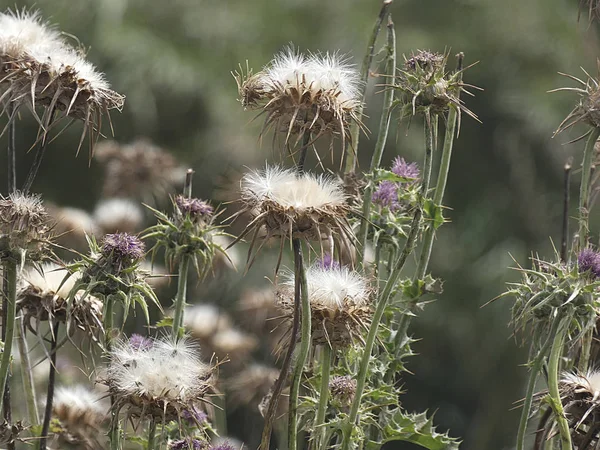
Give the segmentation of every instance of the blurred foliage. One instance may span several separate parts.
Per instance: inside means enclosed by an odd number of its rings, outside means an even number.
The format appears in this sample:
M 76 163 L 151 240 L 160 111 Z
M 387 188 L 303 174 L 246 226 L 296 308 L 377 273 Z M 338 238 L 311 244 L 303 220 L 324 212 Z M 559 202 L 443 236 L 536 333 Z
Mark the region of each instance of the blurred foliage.
M 413 323 L 413 335 L 422 340 L 414 346 L 419 355 L 407 363 L 414 376 L 406 376 L 404 404 L 410 410 L 435 410 L 440 431 L 449 428 L 452 436 L 462 436 L 464 450 L 509 448 L 514 445 L 519 411 L 510 410 L 523 393 L 525 355 L 508 327 L 510 304 L 500 301 L 480 310 L 480 306 L 503 291 L 505 282 L 518 276 L 506 268 L 514 265 L 511 256 L 525 265 L 530 251 L 552 255 L 551 239 L 560 242 L 563 162 L 572 154 L 578 167 L 583 144 L 561 145 L 578 134 L 550 137 L 576 100 L 567 93 L 547 94 L 548 90 L 573 83 L 556 72 L 581 75 L 579 65 L 594 73 L 598 46 L 597 31 L 584 20 L 577 22 L 577 0 L 396 0 L 392 8 L 400 53 L 409 54 L 412 49 L 464 51 L 467 63 L 480 62 L 465 74 L 465 81 L 486 89 L 465 102 L 482 119 L 482 126 L 464 116 L 460 137 L 456 144 L 446 201 L 452 223 L 441 228 L 434 251 L 431 271 L 444 280 L 444 294 Z M 260 124 L 236 102 L 237 91 L 230 72 L 248 60 L 251 67 L 260 68 L 276 51 L 291 42 L 303 50 L 339 50 L 360 62 L 380 1 L 338 0 L 221 0 L 38 0 L 17 2 L 17 7 L 38 7 L 44 16 L 89 48 L 89 58 L 105 73 L 115 89 L 128 97 L 123 114 L 112 114 L 116 140 L 126 143 L 142 135 L 171 150 L 196 171 L 195 194 L 207 198 L 232 199 L 235 194 L 230 186 L 246 166 L 259 166 L 274 155 L 268 136 L 261 146 L 257 140 Z M 75 158 L 79 130 L 70 130 L 50 146 L 34 189 L 55 203 L 90 208 L 100 196 L 101 168 L 83 154 Z M 384 156 L 389 161 L 397 154 L 420 162 L 421 126 L 414 122 L 409 130 L 401 123 Z M 24 116 L 18 130 L 19 177 L 22 181 L 33 155 L 24 153 L 34 140 L 35 122 Z M 240 291 L 240 272 L 234 284 L 207 289 L 201 296 L 228 305 Z M 367 127 L 376 130 L 380 97 L 375 82 L 371 82 Z M 366 167 L 375 138 L 361 138 L 361 166 Z M 250 282 L 257 282 L 268 270 L 257 265 L 251 270 Z M 5 179 L 5 153 L 0 156 L 0 178 Z M 0 0 L 2 8 L 15 7 L 14 0 Z M 597 215 L 592 218 L 594 232 L 600 222 Z M 575 193 L 579 179 L 575 173 L 572 187 Z

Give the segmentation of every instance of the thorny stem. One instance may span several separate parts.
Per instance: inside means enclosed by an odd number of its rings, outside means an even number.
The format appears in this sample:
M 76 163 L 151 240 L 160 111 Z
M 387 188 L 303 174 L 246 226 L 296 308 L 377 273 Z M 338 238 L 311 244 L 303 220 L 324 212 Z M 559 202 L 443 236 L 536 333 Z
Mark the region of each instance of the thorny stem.
M 380 119 L 379 132 L 374 152 L 371 160 L 370 171 L 371 175 L 380 166 L 382 157 L 386 143 L 391 120 L 392 106 L 394 98 L 394 90 L 389 88 L 384 92 L 383 107 L 383 111 Z M 374 187 L 372 183 L 369 183 L 365 190 L 363 201 L 362 217 L 359 234 L 359 241 L 361 245 L 361 261 L 364 265 L 364 257 L 367 239 L 369 224 L 369 217 Z M 385 71 L 386 75 L 390 77 L 394 77 L 396 66 L 396 40 L 394 26 L 391 16 L 388 16 L 387 43 L 387 59 Z
M 350 446 L 351 428 L 356 422 L 361 401 L 365 386 L 369 363 L 381 320 L 386 307 L 399 280 L 403 268 L 409 256 L 414 250 L 419 232 L 423 210 L 423 202 L 426 196 L 429 182 L 428 176 L 431 172 L 433 136 L 430 130 L 427 139 L 423 171 L 425 178 L 421 187 L 420 202 L 415 212 L 409 233 L 403 249 L 399 256 L 380 296 L 377 305 L 367 337 L 357 376 L 357 385 L 355 395 L 348 418 L 348 424 L 343 434 L 342 450 L 348 450 Z M 431 125 L 428 119 L 425 124 Z
M 39 417 L 36 400 L 35 388 L 29 355 L 29 351 L 25 333 L 25 327 L 23 318 L 19 321 L 20 325 L 17 328 L 17 342 L 20 355 L 20 359 L 22 382 L 25 393 L 29 423 L 35 428 L 39 423 Z
M 45 134 L 41 142 L 36 151 L 33 162 L 22 189 L 23 194 L 26 195 L 30 190 L 36 177 L 42 162 L 48 144 L 50 140 L 49 140 Z M 56 111 L 56 106 L 50 113 L 50 119 L 48 127 L 52 124 Z
M 369 40 L 366 54 L 361 67 L 360 76 L 361 83 L 360 88 L 360 93 L 361 101 L 356 110 L 356 114 L 359 120 L 362 120 L 367 83 L 371 64 L 375 53 L 375 44 L 388 9 L 393 0 L 384 0 L 378 17 L 376 21 Z M 357 122 L 353 122 L 350 127 L 349 135 L 350 136 L 346 151 L 346 156 L 345 175 L 355 172 L 358 149 L 358 143 L 360 135 L 360 124 Z
M 564 338 L 568 328 L 569 316 L 562 319 L 557 332 L 553 339 L 552 347 L 550 353 L 548 364 L 548 381 L 549 401 L 555 413 L 555 417 L 559 430 L 562 450 L 572 450 L 572 446 L 569 426 L 562 405 L 558 382 L 558 377 L 560 361 L 563 349 Z
M 148 435 L 148 443 L 146 449 L 149 450 L 154 450 L 155 446 L 156 426 L 156 422 L 153 417 L 150 421 Z
M 311 337 L 311 315 L 310 306 L 307 288 L 306 274 L 304 269 L 301 242 L 298 238 L 292 240 L 294 255 L 295 279 L 295 304 L 301 303 L 301 332 L 300 347 L 295 364 L 290 391 L 288 419 L 288 450 L 296 450 L 297 446 L 297 413 L 299 392 L 305 363 L 310 349 Z
M 537 378 L 541 370 L 544 360 L 553 338 L 556 335 L 560 322 L 559 318 L 555 318 L 548 334 L 548 338 L 543 346 L 542 346 L 533 360 L 528 379 L 526 391 L 519 424 L 517 439 L 517 450 L 524 450 L 525 441 L 525 437 Z M 535 345 L 534 341 L 531 345 Z
M 327 428 L 324 426 L 329 396 L 329 384 L 331 364 L 332 352 L 329 343 L 322 346 L 321 383 L 319 398 L 319 401 L 315 423 L 314 429 L 318 437 L 315 448 L 318 449 L 326 450 L 327 444 L 326 438 L 327 432 Z
M 56 321 L 53 328 L 53 333 L 50 350 L 50 364 L 47 391 L 47 396 L 43 421 L 39 444 L 39 450 L 46 450 L 47 446 L 47 440 L 52 412 L 56 371 L 56 361 L 57 347 L 59 323 L 60 322 Z
M 6 259 L 4 266 L 4 271 L 6 279 L 7 288 L 6 293 L 7 305 L 6 312 L 6 321 L 2 324 L 5 331 L 4 347 L 0 363 L 0 392 L 5 393 L 0 399 L 0 409 L 5 405 L 5 412 L 9 410 L 8 403 L 4 403 L 7 399 L 7 395 L 5 390 L 8 384 L 7 382 L 9 375 L 11 357 L 11 353 L 14 334 L 14 328 L 16 316 L 16 301 L 17 279 L 17 263 L 12 259 Z
M 562 231 L 561 250 L 560 257 L 562 262 L 567 262 L 567 257 L 569 234 L 569 215 L 570 193 L 570 178 L 572 165 L 571 164 L 571 159 L 569 158 L 564 167 L 564 183 L 563 187 L 564 191 L 563 204 L 563 218 Z
M 110 414 L 112 415 L 111 420 L 111 424 L 109 432 L 110 450 L 120 450 L 120 437 L 121 433 L 120 426 L 118 418 L 118 411 L 114 411 Z
M 589 228 L 588 224 L 589 218 L 589 194 L 590 182 L 595 143 L 600 135 L 600 128 L 594 127 L 590 133 L 586 143 L 582 165 L 582 176 L 580 189 L 579 208 L 579 251 L 583 250 L 586 247 L 587 243 Z

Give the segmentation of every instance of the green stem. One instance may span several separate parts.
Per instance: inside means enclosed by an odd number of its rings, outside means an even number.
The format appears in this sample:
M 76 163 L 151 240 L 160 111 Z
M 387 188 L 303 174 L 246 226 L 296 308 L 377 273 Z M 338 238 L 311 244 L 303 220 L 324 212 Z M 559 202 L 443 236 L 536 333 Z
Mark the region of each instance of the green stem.
M 425 133 L 429 137 L 426 141 L 425 158 L 423 167 L 424 179 L 420 194 L 420 204 L 416 209 L 408 236 L 403 249 L 399 256 L 380 296 L 377 305 L 367 337 L 357 376 L 357 386 L 355 395 L 348 418 L 348 427 L 344 431 L 342 446 L 342 450 L 348 450 L 350 445 L 351 427 L 356 423 L 358 412 L 365 386 L 369 363 L 380 323 L 386 307 L 397 285 L 403 268 L 410 254 L 414 251 L 421 223 L 423 208 L 423 202 L 426 196 L 429 183 L 429 176 L 431 172 L 433 139 L 430 120 L 426 120 L 425 125 L 430 130 Z
M 391 120 L 392 106 L 394 98 L 394 89 L 388 88 L 384 94 L 382 114 L 380 118 L 379 128 L 379 132 L 374 152 L 372 156 L 370 168 L 370 173 L 373 174 L 380 165 L 387 139 Z M 361 245 L 361 263 L 364 264 L 364 257 L 368 233 L 370 212 L 374 187 L 371 181 L 367 186 L 364 193 L 362 215 L 359 234 L 359 241 Z M 387 40 L 387 56 L 385 72 L 387 76 L 393 78 L 395 74 L 396 64 L 396 37 L 393 23 L 390 16 L 388 19 Z
M 592 326 L 589 330 L 584 333 L 582 340 L 582 345 L 579 359 L 578 364 L 578 370 L 581 375 L 587 373 L 591 354 L 591 347 L 593 342 L 594 326 Z
M 50 364 L 48 380 L 46 402 L 44 415 L 39 444 L 39 450 L 46 450 L 53 405 L 55 382 L 58 334 L 59 322 L 55 320 L 53 329 L 53 333 L 50 350 Z
M 586 142 L 582 166 L 582 176 L 580 189 L 579 208 L 579 251 L 583 250 L 586 247 L 587 243 L 589 228 L 588 224 L 589 218 L 589 193 L 592 165 L 595 152 L 594 149 L 595 144 L 600 135 L 600 128 L 594 127 L 591 132 Z
M 6 277 L 8 290 L 7 295 L 7 307 L 6 322 L 2 324 L 6 331 L 6 335 L 4 343 L 4 347 L 0 363 L 0 392 L 4 393 L 9 375 L 12 347 L 16 317 L 16 301 L 17 279 L 17 262 L 11 259 L 6 259 L 4 266 L 4 270 Z M 0 411 L 2 409 L 4 401 L 4 396 L 0 396 Z
M 148 435 L 148 441 L 147 450 L 154 450 L 156 443 L 156 423 L 153 417 L 150 421 Z
M 329 397 L 329 386 L 331 363 L 332 353 L 330 345 L 327 342 L 322 348 L 321 383 L 319 401 L 314 429 L 318 437 L 315 449 L 318 448 L 325 450 L 327 446 L 326 436 L 327 434 L 327 429 L 324 425 Z
M 555 418 L 559 429 L 561 445 L 561 450 L 572 450 L 572 446 L 569 426 L 563 408 L 558 384 L 560 360 L 562 355 L 563 349 L 564 338 L 568 328 L 569 317 L 562 319 L 557 332 L 554 337 L 548 363 L 548 394 L 550 403 L 555 413 Z
M 297 450 L 297 433 L 298 435 L 297 413 L 299 392 L 305 364 L 310 349 L 311 339 L 311 314 L 307 288 L 306 274 L 304 269 L 301 243 L 299 239 L 295 238 L 292 242 L 293 243 L 295 274 L 295 297 L 300 293 L 301 309 L 301 335 L 300 346 L 296 362 L 293 373 L 290 393 L 288 419 L 288 446 L 289 450 Z
M 366 89 L 370 68 L 375 52 L 375 44 L 387 11 L 393 0 L 384 0 L 378 17 L 376 21 L 368 42 L 367 52 L 361 66 L 360 77 L 361 82 L 360 93 L 361 101 L 356 110 L 356 117 L 362 122 L 364 105 L 366 93 Z M 350 136 L 346 151 L 346 157 L 345 174 L 355 173 L 356 165 L 358 149 L 358 143 L 360 135 L 360 122 L 353 122 L 350 127 L 349 136 Z
M 178 282 L 177 294 L 176 294 L 174 314 L 172 328 L 172 335 L 175 340 L 179 337 L 181 327 L 182 327 L 187 288 L 187 280 L 189 264 L 189 258 L 187 255 L 183 255 L 181 259 L 179 267 Z
M 517 439 L 517 450 L 524 450 L 526 432 L 537 379 L 540 372 L 546 355 L 560 324 L 560 320 L 556 318 L 553 323 L 549 332 L 548 337 L 545 343 L 540 349 L 538 353 L 533 360 L 530 371 L 523 405 L 519 425 Z M 535 339 L 532 345 L 535 345 Z
M 20 321 L 20 326 L 17 327 L 17 342 L 20 355 L 20 361 L 23 389 L 25 393 L 28 417 L 31 426 L 35 427 L 39 425 L 39 415 L 36 400 L 35 387 L 29 354 L 28 344 L 27 344 L 24 327 L 23 318 Z
M 118 412 L 111 408 L 111 425 L 109 431 L 110 446 L 110 450 L 121 450 L 120 442 L 121 432 L 119 420 L 118 416 Z

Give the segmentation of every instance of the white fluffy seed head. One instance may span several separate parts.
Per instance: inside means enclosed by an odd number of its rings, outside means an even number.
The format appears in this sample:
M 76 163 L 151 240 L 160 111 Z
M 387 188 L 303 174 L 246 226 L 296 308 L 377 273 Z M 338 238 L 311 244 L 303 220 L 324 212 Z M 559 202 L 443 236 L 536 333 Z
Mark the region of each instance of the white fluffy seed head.
M 67 426 L 71 424 L 79 426 L 84 425 L 95 427 L 99 426 L 99 422 L 107 415 L 108 409 L 100 394 L 83 385 L 77 385 L 73 386 L 58 386 L 54 394 L 53 407 L 53 413 Z
M 39 11 L 29 11 L 23 10 L 14 12 L 10 10 L 4 13 L 0 13 L 0 57 L 7 56 L 14 58 L 21 58 L 26 55 L 30 55 L 34 51 L 43 51 L 47 54 L 65 45 L 59 33 L 53 28 L 42 21 Z
M 564 390 L 577 393 L 587 393 L 595 399 L 600 398 L 600 371 L 596 370 L 597 371 L 590 371 L 584 375 L 581 375 L 570 372 L 564 373 L 561 378 L 561 384 Z
M 186 307 L 183 322 L 185 328 L 196 337 L 203 339 L 208 339 L 218 332 L 227 329 L 231 326 L 231 322 L 228 316 L 222 312 L 215 306 L 211 304 L 198 304 L 187 308 Z
M 252 171 L 244 175 L 241 181 L 241 193 L 242 199 L 250 208 L 259 208 L 263 202 L 268 201 L 273 202 L 284 209 L 292 208 L 301 213 L 310 209 L 320 209 L 330 207 L 334 208 L 345 206 L 346 196 L 341 182 L 335 179 L 321 175 L 315 175 L 308 173 L 298 174 L 290 169 L 284 169 L 276 166 L 260 171 Z
M 335 312 L 343 310 L 349 306 L 361 308 L 368 305 L 370 290 L 367 282 L 360 274 L 345 267 L 322 267 L 317 264 L 308 268 L 306 272 L 306 277 L 309 300 L 312 306 Z M 294 274 L 290 272 L 282 283 L 286 292 L 293 293 L 294 285 Z
M 152 346 L 146 349 L 133 347 L 129 340 L 121 341 L 116 344 L 110 354 L 110 363 L 108 369 L 108 383 L 112 393 L 121 397 L 132 399 L 140 398 L 151 403 L 170 402 L 190 403 L 199 399 L 209 387 L 212 368 L 201 360 L 198 348 L 187 338 L 183 338 L 175 342 L 165 339 L 154 340 Z
M 23 275 L 23 290 L 31 288 L 37 292 L 40 297 L 55 297 L 64 300 L 68 298 L 69 294 L 75 285 L 79 277 L 79 274 L 71 274 L 65 269 L 54 263 L 44 263 L 41 267 L 41 271 L 36 268 L 27 268 Z
M 138 232 L 143 223 L 144 214 L 139 204 L 127 198 L 113 198 L 102 200 L 95 209 L 94 214 L 95 220 L 105 233 L 126 232 L 133 233 Z

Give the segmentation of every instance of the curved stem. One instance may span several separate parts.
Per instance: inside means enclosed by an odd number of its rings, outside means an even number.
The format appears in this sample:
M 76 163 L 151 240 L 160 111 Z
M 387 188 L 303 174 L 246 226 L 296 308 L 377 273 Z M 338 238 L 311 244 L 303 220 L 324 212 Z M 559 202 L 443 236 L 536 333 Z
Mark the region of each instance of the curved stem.
M 523 405 L 519 425 L 517 439 L 517 450 L 524 450 L 525 438 L 535 387 L 537 379 L 542 367 L 547 352 L 560 324 L 560 320 L 558 318 L 554 320 L 548 335 L 548 338 L 543 346 L 539 350 L 537 355 L 533 359 L 530 371 Z M 532 345 L 533 347 L 535 344 L 535 339 Z
M 356 111 L 356 115 L 360 122 L 362 119 L 366 92 L 366 88 L 371 64 L 375 53 L 375 44 L 381 28 L 384 19 L 388 9 L 393 0 L 384 0 L 368 42 L 367 52 L 361 66 L 360 77 L 361 82 L 360 87 L 360 91 L 361 102 Z M 356 121 L 351 124 L 349 134 L 350 137 L 346 147 L 346 163 L 344 173 L 347 174 L 354 173 L 356 169 L 356 165 L 358 149 L 358 143 L 360 135 L 360 123 Z
M 386 144 L 391 120 L 392 106 L 394 98 L 394 89 L 389 88 L 384 92 L 383 109 L 380 119 L 378 135 L 371 161 L 370 170 L 371 175 L 380 166 L 383 153 Z M 358 238 L 361 245 L 361 263 L 364 264 L 364 257 L 368 233 L 370 212 L 374 187 L 372 182 L 367 185 L 364 193 L 362 215 L 359 234 Z M 388 21 L 387 42 L 387 60 L 385 72 L 388 77 L 393 77 L 395 75 L 396 63 L 396 39 L 394 25 L 390 17 Z
M 6 278 L 7 291 L 6 296 L 7 300 L 6 317 L 6 321 L 2 324 L 6 333 L 4 341 L 4 347 L 0 363 L 0 392 L 4 393 L 8 383 L 7 382 L 9 375 L 13 339 L 14 335 L 14 329 L 16 318 L 16 301 L 17 279 L 17 262 L 9 258 L 4 265 L 4 270 Z M 5 394 L 0 397 L 0 411 L 4 405 L 6 409 L 9 404 L 4 404 Z
M 31 426 L 35 427 L 39 425 L 39 417 L 36 400 L 35 387 L 29 354 L 29 350 L 26 338 L 23 317 L 19 322 L 20 325 L 17 328 L 17 342 L 20 355 L 21 376 L 22 378 L 23 389 L 25 393 L 28 417 Z
M 183 316 L 185 304 L 187 288 L 187 280 L 189 264 L 190 259 L 187 255 L 183 255 L 180 262 L 178 277 L 178 286 L 177 290 L 172 328 L 172 335 L 174 339 L 178 339 L 183 322 Z
M 54 324 L 53 333 L 50 350 L 50 364 L 47 391 L 47 396 L 43 421 L 39 444 L 39 450 L 46 450 L 49 428 L 52 412 L 54 392 L 56 371 L 56 359 L 59 323 L 57 320 Z
M 329 386 L 331 363 L 332 353 L 330 345 L 327 342 L 322 348 L 321 381 L 319 401 L 314 428 L 315 432 L 318 437 L 315 448 L 319 448 L 325 450 L 327 446 L 326 436 L 327 434 L 327 429 L 324 425 L 329 397 Z
M 297 422 L 297 411 L 300 386 L 304 370 L 304 366 L 310 349 L 311 337 L 311 314 L 307 288 L 306 274 L 304 269 L 301 243 L 299 239 L 293 239 L 293 243 L 295 274 L 295 298 L 300 294 L 301 310 L 301 332 L 300 347 L 294 369 L 292 379 L 290 393 L 288 419 L 288 450 L 296 450 L 297 446 L 297 435 L 298 431 Z
M 586 247 L 587 243 L 589 228 L 589 196 L 590 182 L 594 152 L 595 143 L 600 135 L 600 128 L 594 127 L 590 133 L 586 143 L 582 165 L 582 176 L 580 188 L 579 209 L 579 251 L 583 250 Z
M 403 249 L 399 256 L 379 298 L 369 331 L 366 339 L 364 351 L 360 363 L 356 391 L 349 415 L 347 426 L 351 427 L 356 423 L 358 412 L 365 386 L 369 363 L 380 323 L 386 307 L 397 285 L 403 268 L 410 254 L 414 251 L 421 224 L 423 202 L 427 193 L 429 178 L 431 172 L 433 139 L 430 120 L 426 120 L 425 125 L 430 131 L 426 131 L 426 145 L 424 165 L 424 181 L 421 188 L 420 197 L 420 204 L 416 209 L 408 236 Z M 350 445 L 351 429 L 346 428 L 343 434 L 342 450 L 348 450 Z
M 560 435 L 561 445 L 561 450 L 572 450 L 572 446 L 569 426 L 562 405 L 558 382 L 560 361 L 562 355 L 563 349 L 564 338 L 568 328 L 569 316 L 561 320 L 557 333 L 554 337 L 548 363 L 548 394 L 550 403 L 555 413 L 555 419 L 557 423 Z

